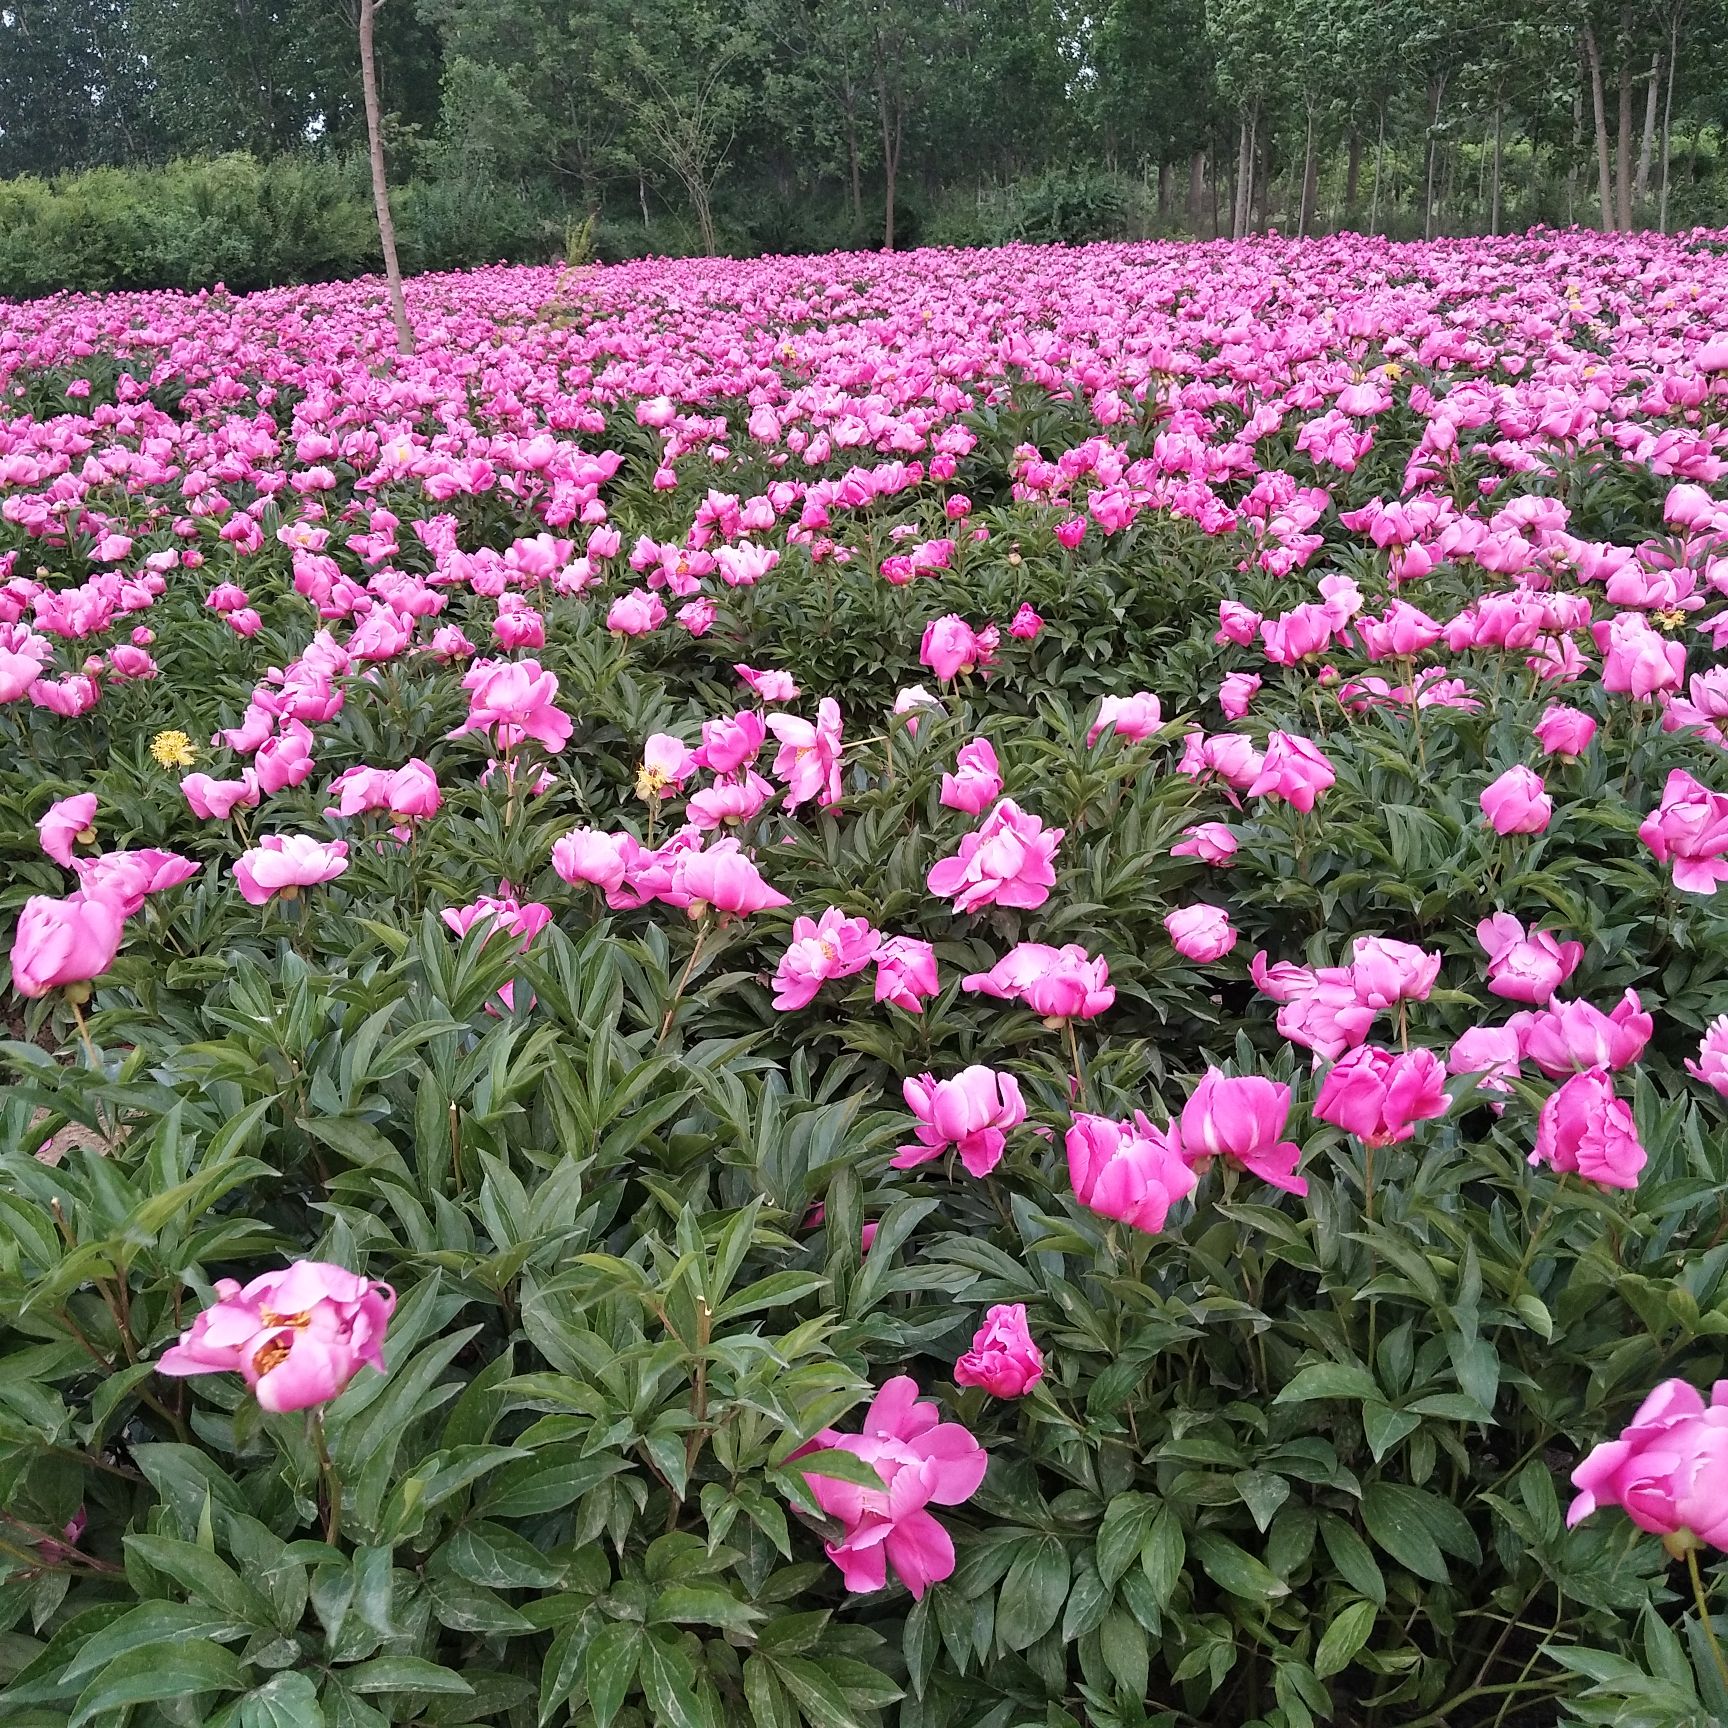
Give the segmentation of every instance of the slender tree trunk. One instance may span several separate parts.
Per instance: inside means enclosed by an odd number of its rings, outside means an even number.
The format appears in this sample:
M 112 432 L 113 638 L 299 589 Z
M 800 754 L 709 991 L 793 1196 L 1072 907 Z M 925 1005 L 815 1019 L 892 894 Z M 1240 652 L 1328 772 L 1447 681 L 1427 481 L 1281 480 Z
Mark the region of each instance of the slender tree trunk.
M 646 192 L 645 172 L 639 165 L 637 174 L 639 204 L 644 232 L 650 227 L 650 216 Z
M 1494 111 L 1490 228 L 1490 234 L 1497 237 L 1500 231 L 1503 153 L 1502 106 L 1497 100 Z
M 1193 151 L 1190 156 L 1187 207 L 1189 229 L 1197 240 L 1200 236 L 1205 187 L 1206 153 L 1202 151 Z
M 855 225 L 862 220 L 861 165 L 857 133 L 856 94 L 848 81 L 844 105 L 844 110 L 852 214 Z
M 374 49 L 374 20 L 376 0 L 359 0 L 358 31 L 364 105 L 368 136 L 372 187 L 379 235 L 399 353 L 410 356 L 415 350 L 415 339 L 408 318 L 389 202 Z
M 903 117 L 899 102 L 890 98 L 884 45 L 879 29 L 875 36 L 875 55 L 878 104 L 884 155 L 884 250 L 891 253 L 895 248 L 895 205 L 897 174 L 903 128 Z
M 1245 112 L 1240 116 L 1238 156 L 1232 218 L 1232 238 L 1238 240 L 1245 236 L 1247 222 L 1247 194 L 1251 181 L 1252 142 L 1251 113 Z
M 1680 13 L 1678 4 L 1671 15 L 1669 50 L 1667 58 L 1666 83 L 1661 131 L 1660 161 L 1659 230 L 1666 234 L 1668 223 L 1672 102 Z
M 1620 232 L 1630 232 L 1632 228 L 1632 135 L 1633 81 L 1629 47 L 1624 43 L 1631 30 L 1630 6 L 1623 4 L 1621 10 L 1621 59 L 1618 80 L 1617 144 L 1616 157 L 1616 215 Z
M 1271 128 L 1269 126 L 1257 152 L 1257 160 L 1252 189 L 1251 228 L 1255 234 L 1265 234 L 1271 222 L 1272 142 Z
M 1377 140 L 1373 172 L 1373 186 L 1369 224 L 1369 233 L 1378 233 L 1385 146 L 1386 122 L 1386 106 L 1383 100 L 1379 106 Z
M 1439 147 L 1436 131 L 1448 74 L 1442 72 L 1430 85 L 1428 143 L 1423 210 L 1423 233 L 1426 240 L 1433 240 L 1434 200 L 1434 185 Z
M 1310 107 L 1307 117 L 1301 184 L 1299 198 L 1297 228 L 1298 237 L 1305 237 L 1313 211 L 1313 204 L 1316 187 L 1316 166 L 1314 140 L 1315 124 L 1313 111 Z
M 1611 185 L 1609 147 L 1600 52 L 1592 28 L 1586 23 L 1583 34 L 1589 70 L 1594 126 L 1602 232 L 1615 232 L 1615 211 Z
M 1654 155 L 1659 89 L 1661 78 L 1661 56 L 1659 51 L 1652 61 L 1647 84 L 1643 130 L 1633 191 L 1634 206 L 1641 207 L 1647 201 L 1650 183 L 1650 172 Z
M 1354 219 L 1359 199 L 1362 152 L 1362 142 L 1358 133 L 1352 129 L 1348 141 L 1345 199 L 1345 218 L 1347 223 Z

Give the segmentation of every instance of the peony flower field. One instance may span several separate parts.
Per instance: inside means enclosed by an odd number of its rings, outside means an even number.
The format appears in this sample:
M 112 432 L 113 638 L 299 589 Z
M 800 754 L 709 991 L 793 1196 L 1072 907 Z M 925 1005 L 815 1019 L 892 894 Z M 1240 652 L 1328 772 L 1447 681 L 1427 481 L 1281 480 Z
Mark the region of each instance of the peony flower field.
M 185 1728 L 546 1728 L 1267 1728 L 1709 1724 L 1728 1702 L 1728 772 L 1728 239 L 1545 233 L 1423 246 L 1350 238 L 483 270 L 408 284 L 419 353 L 398 357 L 380 283 L 9 304 L 0 331 L 0 1317 L 0 1723 Z

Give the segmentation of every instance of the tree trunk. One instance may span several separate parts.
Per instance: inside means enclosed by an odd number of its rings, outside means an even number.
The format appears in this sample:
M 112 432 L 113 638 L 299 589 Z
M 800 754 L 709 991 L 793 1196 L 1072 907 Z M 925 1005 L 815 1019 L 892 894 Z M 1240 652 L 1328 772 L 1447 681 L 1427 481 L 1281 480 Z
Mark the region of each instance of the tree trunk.
M 1448 74 L 1442 72 L 1430 83 L 1430 96 L 1428 130 L 1428 144 L 1423 206 L 1423 231 L 1425 240 L 1433 240 L 1434 196 L 1434 184 L 1439 148 L 1436 130 Z
M 1257 151 L 1257 163 L 1254 175 L 1253 196 L 1251 211 L 1251 228 L 1255 234 L 1266 234 L 1271 222 L 1272 139 L 1270 126 Z
M 1644 121 L 1641 143 L 1633 189 L 1634 206 L 1640 207 L 1646 202 L 1649 194 L 1650 174 L 1654 154 L 1659 88 L 1661 77 L 1661 56 L 1659 51 L 1652 61 L 1647 84 Z
M 1299 238 L 1306 236 L 1308 224 L 1311 217 L 1316 181 L 1316 166 L 1314 142 L 1314 114 L 1310 107 L 1307 118 L 1297 220 L 1297 233 Z
M 1670 168 L 1671 120 L 1674 78 L 1681 7 L 1676 5 L 1670 19 L 1670 39 L 1667 60 L 1666 88 L 1661 129 L 1660 164 L 1659 231 L 1667 233 Z
M 1345 200 L 1345 210 L 1347 223 L 1354 218 L 1359 198 L 1362 151 L 1362 142 L 1358 133 L 1352 130 L 1348 142 Z
M 1232 217 L 1232 238 L 1238 240 L 1244 237 L 1247 225 L 1248 191 L 1252 179 L 1251 168 L 1253 141 L 1250 113 L 1244 112 L 1240 117 L 1238 159 Z
M 1622 4 L 1621 13 L 1622 53 L 1618 79 L 1617 141 L 1616 160 L 1616 215 L 1620 232 L 1630 232 L 1632 227 L 1632 131 L 1633 83 L 1630 53 L 1624 42 L 1631 29 L 1630 6 Z
M 1502 108 L 1501 103 L 1495 102 L 1494 117 L 1490 214 L 1490 234 L 1497 237 L 1500 231 L 1503 159 Z
M 1583 34 L 1588 63 L 1593 113 L 1602 232 L 1615 232 L 1615 212 L 1611 186 L 1609 150 L 1600 52 L 1590 25 L 1585 24 Z
M 1199 239 L 1201 226 L 1205 187 L 1206 154 L 1202 149 L 1191 153 L 1189 168 L 1189 180 L 1187 200 L 1188 225 L 1194 237 Z
M 879 29 L 875 36 L 875 56 L 878 105 L 884 156 L 884 250 L 891 253 L 895 248 L 895 207 L 898 166 L 903 129 L 903 117 L 898 100 L 890 97 L 884 45 Z
M 368 136 L 371 176 L 377 222 L 399 354 L 410 355 L 415 352 L 415 340 L 408 318 L 389 202 L 374 49 L 374 17 L 376 0 L 359 0 L 358 29 L 364 106 Z
M 1373 174 L 1373 187 L 1369 226 L 1370 234 L 1378 233 L 1379 215 L 1385 148 L 1386 118 L 1385 104 L 1383 100 L 1379 106 L 1378 121 L 1378 132 Z
M 860 223 L 862 218 L 861 169 L 856 120 L 856 95 L 848 81 L 844 109 L 851 203 L 854 223 Z

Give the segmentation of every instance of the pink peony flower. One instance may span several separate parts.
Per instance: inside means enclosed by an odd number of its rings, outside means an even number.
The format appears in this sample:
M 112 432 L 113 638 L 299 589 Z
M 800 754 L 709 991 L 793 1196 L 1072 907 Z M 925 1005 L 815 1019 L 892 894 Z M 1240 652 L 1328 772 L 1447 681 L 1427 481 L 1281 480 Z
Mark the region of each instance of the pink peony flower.
M 96 837 L 93 824 L 98 806 L 96 793 L 82 793 L 55 801 L 36 824 L 42 851 L 63 867 L 72 867 L 74 844 L 92 845 Z
M 998 1304 L 988 1309 L 984 1325 L 975 1334 L 971 1349 L 956 1360 L 954 1371 L 956 1385 L 981 1387 L 996 1398 L 1022 1397 L 1043 1377 L 1044 1357 L 1030 1336 L 1024 1304 Z
M 1044 621 L 1029 603 L 1023 603 L 1016 612 L 1009 626 L 1008 633 L 1014 638 L 1024 640 L 1034 640 L 1044 627 Z
M 734 774 L 754 763 L 766 738 L 766 724 L 761 714 L 754 710 L 746 710 L 731 716 L 704 721 L 701 730 L 701 743 L 691 758 L 696 766 L 721 775 Z
M 951 681 L 963 673 L 969 673 L 989 660 L 988 644 L 959 615 L 949 614 L 927 624 L 920 646 L 920 659 L 940 681 Z
M 1224 677 L 1220 686 L 1218 699 L 1225 717 L 1232 722 L 1238 720 L 1247 713 L 1263 684 L 1258 674 L 1234 673 Z
M 806 1478 L 820 1508 L 845 1526 L 841 1541 L 825 1545 L 850 1592 L 871 1592 L 885 1587 L 888 1563 L 915 1599 L 952 1574 L 956 1558 L 949 1533 L 927 1509 L 930 1504 L 957 1505 L 969 1499 L 983 1481 L 988 1458 L 969 1431 L 959 1424 L 941 1422 L 933 1405 L 918 1401 L 916 1382 L 903 1376 L 889 1380 L 876 1395 L 856 1436 L 825 1429 L 794 1457 L 818 1448 L 843 1449 L 867 1462 L 882 1480 L 878 1490 L 814 1473 Z
M 665 622 L 667 615 L 665 606 L 658 596 L 647 590 L 638 588 L 616 598 L 609 608 L 606 619 L 606 628 L 615 635 L 633 637 L 649 633 L 657 629 Z
M 183 883 L 198 873 L 199 867 L 194 860 L 172 852 L 152 848 L 101 854 L 73 862 L 85 898 L 104 898 L 117 905 L 123 917 L 131 917 L 141 910 L 147 897 Z
M 1086 740 L 1090 748 L 1107 730 L 1130 741 L 1139 741 L 1156 733 L 1162 725 L 1161 705 L 1157 696 L 1147 692 L 1139 692 L 1127 697 L 1106 696 L 1102 698 L 1098 715 L 1088 730 Z
M 789 812 L 812 798 L 826 808 L 839 803 L 842 792 L 842 723 L 838 704 L 831 698 L 822 698 L 818 705 L 818 719 L 814 724 L 795 715 L 771 714 L 765 723 L 781 743 L 770 770 L 787 788 L 785 807 Z
M 1261 769 L 1247 791 L 1250 796 L 1269 796 L 1284 799 L 1301 812 L 1311 811 L 1318 797 L 1334 784 L 1336 775 L 1330 761 L 1309 738 L 1274 730 L 1269 736 Z
M 686 806 L 687 819 L 697 828 L 706 831 L 738 826 L 754 818 L 775 795 L 772 784 L 754 771 L 747 771 L 742 777 L 718 783 L 691 796 Z
M 448 735 L 453 738 L 474 731 L 487 731 L 501 750 L 510 751 L 529 738 L 541 744 L 548 752 L 557 753 L 568 743 L 573 727 L 571 719 L 555 706 L 559 686 L 556 676 L 532 659 L 517 662 L 477 661 L 463 679 L 463 687 L 470 692 L 470 711 L 464 724 Z
M 746 685 L 764 702 L 775 703 L 796 700 L 801 691 L 788 673 L 776 670 L 758 670 L 743 664 L 736 664 L 734 669 Z
M 1058 829 L 1047 830 L 1038 818 L 1023 810 L 1011 799 L 1002 799 L 978 830 L 962 839 L 958 853 L 935 864 L 927 875 L 929 892 L 953 900 L 955 912 L 972 913 L 994 904 L 1032 910 L 1044 904 L 1055 881 L 1054 857 L 1065 831 Z
M 652 733 L 646 738 L 635 784 L 637 798 L 650 803 L 674 797 L 697 768 L 697 755 L 677 737 L 663 733 Z
M 1578 758 L 1588 749 L 1597 732 L 1597 721 L 1580 709 L 1557 703 L 1549 703 L 1532 733 L 1547 754 L 1569 759 Z
M 1687 892 L 1710 894 L 1728 877 L 1728 796 L 1712 791 L 1682 769 L 1670 771 L 1658 806 L 1639 827 L 1639 837 L 1659 863 L 1672 862 L 1674 887 Z
M 733 838 L 722 838 L 697 851 L 686 851 L 677 858 L 668 890 L 660 896 L 698 916 L 710 907 L 724 915 L 742 917 L 789 904 L 788 897 L 772 888 L 761 876 L 754 862 Z
M 916 1143 L 900 1146 L 890 1166 L 900 1169 L 912 1168 L 934 1159 L 953 1145 L 970 1175 L 981 1178 L 994 1169 L 1001 1159 L 1007 1133 L 1025 1120 L 1025 1108 L 1015 1077 L 981 1065 L 970 1066 L 951 1079 L 938 1080 L 929 1073 L 903 1081 L 903 1097 L 917 1121 Z
M 1477 938 L 1488 957 L 1488 986 L 1491 992 L 1506 999 L 1544 1006 L 1558 988 L 1572 976 L 1583 958 L 1584 946 L 1578 941 L 1561 942 L 1549 932 L 1533 931 L 1527 935 L 1523 924 L 1509 913 L 1499 913 L 1477 924 Z
M 1508 769 L 1491 782 L 1480 795 L 1479 804 L 1485 818 L 1500 836 L 1540 833 L 1547 828 L 1553 813 L 1553 800 L 1545 791 L 1542 778 L 1527 766 L 1518 765 Z
M 324 1262 L 303 1260 L 242 1285 L 228 1278 L 216 1282 L 217 1299 L 157 1362 L 158 1371 L 171 1377 L 239 1371 L 263 1409 L 277 1414 L 321 1406 L 338 1397 L 364 1365 L 383 1371 L 382 1343 L 397 1299 L 392 1288 Z
M 1529 1156 L 1530 1165 L 1545 1163 L 1558 1173 L 1576 1173 L 1587 1181 L 1603 1187 L 1633 1189 L 1646 1158 L 1630 1106 L 1616 1096 L 1611 1076 L 1603 1068 L 1589 1068 L 1570 1076 L 1547 1098 L 1539 1114 L 1535 1148 Z
M 39 998 L 58 987 L 89 982 L 111 968 L 123 937 L 125 916 L 113 898 L 79 892 L 63 899 L 37 895 L 27 898 L 20 913 L 10 956 L 13 987 L 22 997 Z
M 896 935 L 884 939 L 876 951 L 875 1001 L 888 1003 L 910 1013 L 921 1013 L 924 1000 L 937 995 L 939 987 L 934 948 L 928 941 Z
M 180 787 L 193 814 L 204 820 L 227 820 L 237 806 L 254 807 L 260 803 L 261 791 L 254 770 L 247 768 L 240 779 L 217 780 L 203 773 L 189 773 L 180 782 Z
M 1442 1116 L 1448 1107 L 1444 1065 L 1432 1051 L 1421 1048 L 1399 1053 L 1366 1044 L 1341 1057 L 1328 1072 L 1318 1094 L 1314 1114 L 1375 1147 L 1412 1138 L 1416 1121 Z
M 776 967 L 773 1006 L 781 1012 L 807 1007 L 825 981 L 854 975 L 869 966 L 881 941 L 880 933 L 863 917 L 848 917 L 832 905 L 816 920 L 801 916 L 794 921 L 791 941 Z
M 1353 941 L 1350 974 L 1355 993 L 1365 1005 L 1377 1011 L 1395 1006 L 1400 1001 L 1426 1001 L 1438 976 L 1442 958 L 1438 951 L 1426 951 L 1412 944 L 1381 937 L 1358 937 Z
M 943 774 L 939 798 L 943 806 L 974 815 L 978 814 L 999 798 L 1003 783 L 996 755 L 988 739 L 978 738 L 962 747 L 958 753 L 955 774 Z
M 587 884 L 600 889 L 613 909 L 627 909 L 641 904 L 640 898 L 627 884 L 642 858 L 642 847 L 636 837 L 627 833 L 614 834 L 580 826 L 553 843 L 551 862 L 559 878 L 572 885 Z
M 1171 848 L 1172 856 L 1197 856 L 1203 863 L 1216 867 L 1230 867 L 1238 848 L 1238 843 L 1229 827 L 1223 823 L 1211 822 L 1189 826 L 1183 830 L 1183 838 Z
M 1728 1549 L 1728 1381 L 1715 1382 L 1709 1406 L 1689 1383 L 1670 1378 L 1654 1388 L 1618 1438 L 1598 1444 L 1574 1470 L 1571 1479 L 1578 1492 L 1566 1516 L 1569 1529 L 1604 1505 L 1619 1505 L 1640 1529 L 1661 1536 L 1671 1554 L 1679 1555 L 1702 1544 Z
M 1164 926 L 1176 951 L 1185 958 L 1203 964 L 1208 964 L 1221 958 L 1235 947 L 1239 937 L 1223 908 L 1204 903 L 1173 910 L 1163 918 Z
M 262 837 L 257 846 L 243 853 L 231 868 L 247 903 L 260 907 L 275 894 L 287 899 L 296 898 L 299 889 L 332 880 L 346 871 L 348 845 L 344 842 L 321 842 L 309 835 L 269 835 Z
M 1448 1074 L 1480 1076 L 1480 1084 L 1484 1090 L 1510 1094 L 1512 1080 L 1519 1078 L 1521 1050 L 1517 1028 L 1509 1026 L 1469 1028 L 1458 1037 L 1447 1056 Z
M 1301 1150 L 1295 1143 L 1283 1140 L 1290 1107 L 1290 1087 L 1262 1076 L 1231 1077 L 1210 1066 L 1185 1106 L 1180 1119 L 1181 1152 L 1191 1165 L 1225 1156 L 1276 1187 L 1302 1197 L 1308 1190 L 1306 1181 L 1295 1173 Z
M 1140 1111 L 1131 1120 L 1119 1121 L 1088 1113 L 1076 1113 L 1066 1135 L 1065 1146 L 1071 1183 L 1077 1199 L 1092 1211 L 1150 1234 L 1162 1230 L 1172 1207 L 1194 1190 L 1198 1178 L 1184 1159 L 1171 1129 L 1157 1130 Z
M 1696 1061 L 1687 1058 L 1685 1065 L 1688 1072 L 1696 1079 L 1711 1087 L 1724 1097 L 1728 1097 L 1728 1015 L 1723 1015 L 1711 1022 L 1701 1040 Z
M 1543 1012 L 1517 1014 L 1510 1023 L 1517 1031 L 1521 1053 L 1550 1078 L 1556 1079 L 1590 1068 L 1619 1069 L 1638 1061 L 1653 1031 L 1653 1017 L 1642 1010 L 1640 997 L 1629 988 L 1611 1012 L 1607 1015 L 1583 1000 L 1553 1001 Z

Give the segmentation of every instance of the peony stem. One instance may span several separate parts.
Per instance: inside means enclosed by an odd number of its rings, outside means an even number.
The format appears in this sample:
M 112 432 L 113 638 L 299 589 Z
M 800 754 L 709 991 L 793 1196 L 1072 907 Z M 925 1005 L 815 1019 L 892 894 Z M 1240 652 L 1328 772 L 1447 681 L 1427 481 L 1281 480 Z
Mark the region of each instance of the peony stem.
M 1073 1075 L 1076 1091 L 1076 1101 L 1083 1103 L 1088 1102 L 1086 1080 L 1078 1046 L 1074 1020 L 1070 1018 L 1065 1021 L 1066 1036 L 1073 1069 Z
M 691 953 L 665 1012 L 658 1036 L 658 1042 L 663 1043 L 669 1034 L 678 1006 L 701 952 L 708 926 L 704 923 L 698 929 Z
M 1687 1566 L 1704 1633 L 1710 1648 L 1714 1662 L 1725 1689 L 1728 1689 L 1728 1664 L 1714 1628 L 1695 1548 L 1688 1548 L 1686 1555 Z
M 325 1504 L 324 1517 L 324 1540 L 331 1545 L 337 1544 L 341 1531 L 341 1501 L 342 1484 L 329 1452 L 325 1435 L 323 1409 L 319 1408 L 309 1413 L 308 1428 L 316 1446 Z

